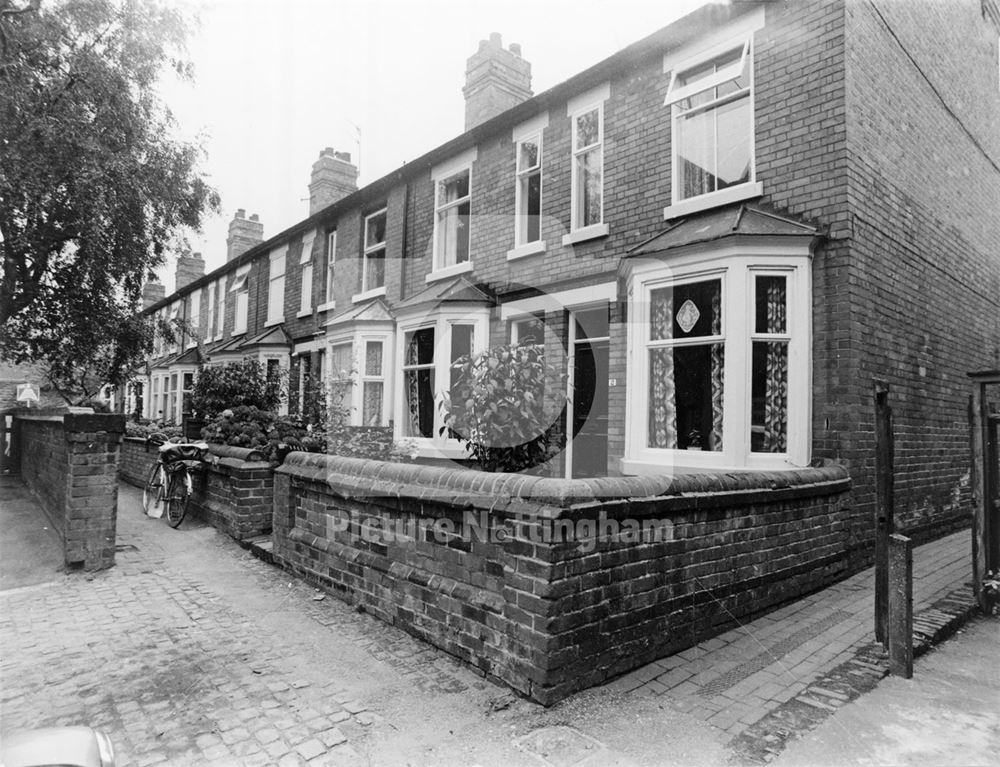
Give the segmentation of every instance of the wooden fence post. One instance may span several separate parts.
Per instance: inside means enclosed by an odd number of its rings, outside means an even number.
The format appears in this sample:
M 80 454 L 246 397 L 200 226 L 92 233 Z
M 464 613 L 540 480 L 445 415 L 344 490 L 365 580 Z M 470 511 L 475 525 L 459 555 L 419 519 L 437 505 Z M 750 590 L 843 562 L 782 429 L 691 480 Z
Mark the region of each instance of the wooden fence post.
M 894 531 L 894 483 L 893 470 L 894 442 L 892 422 L 892 410 L 888 403 L 889 383 L 881 379 L 873 379 L 875 416 L 876 524 L 875 561 L 875 637 L 884 647 L 888 646 L 886 626 L 888 609 L 887 600 L 889 578 L 888 573 L 888 555 L 889 537 Z
M 912 677 L 913 671 L 912 614 L 913 610 L 912 597 L 912 542 L 910 538 L 894 533 L 889 540 L 889 547 L 888 638 L 889 667 L 890 673 L 907 679 Z

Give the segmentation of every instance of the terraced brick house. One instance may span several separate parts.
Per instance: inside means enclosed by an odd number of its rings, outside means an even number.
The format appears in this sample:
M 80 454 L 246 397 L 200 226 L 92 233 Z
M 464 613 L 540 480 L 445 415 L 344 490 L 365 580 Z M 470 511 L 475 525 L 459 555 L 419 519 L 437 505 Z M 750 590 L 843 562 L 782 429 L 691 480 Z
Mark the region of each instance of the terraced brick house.
M 566 406 L 559 419 L 568 444 L 548 473 L 567 477 L 782 470 L 830 459 L 848 465 L 855 489 L 844 546 L 858 565 L 870 553 L 874 499 L 872 378 L 887 380 L 896 416 L 897 524 L 914 536 L 936 534 L 963 522 L 968 494 L 967 371 L 995 367 L 1000 353 L 1000 11 L 995 0 L 902 3 L 885 0 L 825 0 L 821 2 L 740 2 L 707 5 L 543 93 L 532 95 L 528 61 L 494 34 L 467 61 L 466 128 L 456 138 L 359 190 L 349 155 L 325 149 L 312 170 L 309 217 L 265 240 L 257 218 L 239 212 L 231 225 L 226 265 L 204 276 L 193 258 L 173 295 L 152 299 L 146 312 L 183 317 L 198 327 L 198 338 L 158 347 L 143 384 L 143 415 L 178 420 L 196 367 L 250 356 L 290 371 L 289 411 L 303 408 L 302 377 L 320 371 L 328 382 L 352 380 L 352 418 L 357 426 L 382 427 L 417 444 L 422 461 L 462 460 L 464 448 L 441 434 L 441 394 L 449 388 L 453 359 L 507 341 L 544 343 L 547 358 L 567 373 Z

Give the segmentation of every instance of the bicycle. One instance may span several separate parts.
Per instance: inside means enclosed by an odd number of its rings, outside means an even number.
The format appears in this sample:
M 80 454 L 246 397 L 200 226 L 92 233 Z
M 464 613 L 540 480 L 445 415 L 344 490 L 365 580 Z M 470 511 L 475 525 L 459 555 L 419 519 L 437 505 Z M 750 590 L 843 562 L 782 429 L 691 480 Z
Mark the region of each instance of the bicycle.
M 157 461 L 153 465 L 143 491 L 143 508 L 146 515 L 152 518 L 161 518 L 166 514 L 167 523 L 175 529 L 182 523 L 187 511 L 193 489 L 192 473 L 200 467 L 208 446 L 206 442 L 171 442 L 167 436 L 161 433 L 155 433 L 147 436 L 146 445 L 156 445 L 158 449 Z

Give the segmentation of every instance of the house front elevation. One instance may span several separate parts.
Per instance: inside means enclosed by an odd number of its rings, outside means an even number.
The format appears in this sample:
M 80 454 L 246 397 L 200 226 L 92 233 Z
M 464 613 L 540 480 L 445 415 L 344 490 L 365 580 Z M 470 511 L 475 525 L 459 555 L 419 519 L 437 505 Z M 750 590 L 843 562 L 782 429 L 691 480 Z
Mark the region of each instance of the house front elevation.
M 311 172 L 309 217 L 267 240 L 257 219 L 239 210 L 231 225 L 226 264 L 208 275 L 195 273 L 170 296 L 154 297 L 146 311 L 166 319 L 182 317 L 195 332 L 156 349 L 143 382 L 142 416 L 178 421 L 197 367 L 251 357 L 289 376 L 288 412 L 303 412 L 312 377 L 344 391 L 353 426 L 389 430 L 427 462 L 469 462 L 463 443 L 443 430 L 442 400 L 453 385 L 455 360 L 505 343 L 540 344 L 553 374 L 545 393 L 564 449 L 537 471 L 566 478 L 716 472 L 778 472 L 830 460 L 848 465 L 854 487 L 846 544 L 862 563 L 870 552 L 874 498 L 872 380 L 889 382 L 896 421 L 897 521 L 917 536 L 960 525 L 968 495 L 965 372 L 995 366 L 1000 356 L 1000 98 L 997 11 L 992 0 L 922 3 L 826 0 L 811 3 L 743 2 L 707 5 L 547 91 L 533 95 L 530 64 L 496 34 L 481 42 L 467 64 L 465 132 L 360 190 L 349 154 L 324 149 Z

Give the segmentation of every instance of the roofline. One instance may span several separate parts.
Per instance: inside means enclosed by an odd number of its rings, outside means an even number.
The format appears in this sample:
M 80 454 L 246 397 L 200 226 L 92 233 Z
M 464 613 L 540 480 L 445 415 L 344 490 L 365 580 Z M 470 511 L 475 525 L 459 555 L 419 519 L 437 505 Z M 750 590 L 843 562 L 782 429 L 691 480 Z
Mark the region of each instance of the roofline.
M 150 313 L 170 304 L 186 293 L 208 284 L 227 272 L 251 261 L 302 231 L 325 226 L 346 210 L 362 207 L 369 200 L 387 194 L 390 189 L 460 152 L 477 145 L 483 140 L 564 102 L 571 96 L 609 79 L 611 75 L 671 46 L 682 46 L 688 43 L 693 35 L 732 20 L 752 11 L 766 0 L 730 0 L 730 2 L 710 2 L 566 80 L 478 125 L 324 208 L 258 244 L 209 273 L 191 282 L 141 312 Z

